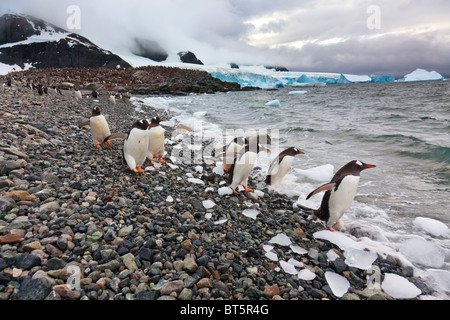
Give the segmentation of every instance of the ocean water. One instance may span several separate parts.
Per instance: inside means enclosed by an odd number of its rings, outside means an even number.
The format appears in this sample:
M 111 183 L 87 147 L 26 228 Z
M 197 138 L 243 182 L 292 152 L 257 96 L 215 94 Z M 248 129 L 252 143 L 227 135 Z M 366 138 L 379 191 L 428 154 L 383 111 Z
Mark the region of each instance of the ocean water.
M 213 95 L 161 96 L 136 97 L 136 108 L 144 113 L 147 105 L 176 114 L 172 122 L 183 123 L 203 132 L 210 130 L 226 133 L 225 142 L 231 138 L 233 132 L 257 130 L 269 133 L 274 141 L 270 152 L 261 152 L 256 165 L 259 169 L 254 173 L 263 178 L 272 159 L 281 151 L 293 145 L 306 153 L 296 157 L 293 166 L 281 185 L 268 188 L 292 196 L 300 204 L 314 208 L 319 206 L 323 194 L 316 195 L 309 200 L 305 200 L 307 194 L 331 178 L 332 174 L 354 158 L 377 166 L 363 171 L 355 200 L 343 218 L 344 227 L 343 231 L 384 253 L 394 254 L 415 269 L 417 274 L 429 279 L 440 292 L 450 291 L 450 234 L 438 235 L 426 231 L 416 218 L 430 218 L 450 227 L 450 81 L 432 82 L 382 83 L 348 84 L 298 88 L 286 87 L 282 89 L 219 93 Z M 276 99 L 280 101 L 280 107 L 264 106 L 267 102 Z

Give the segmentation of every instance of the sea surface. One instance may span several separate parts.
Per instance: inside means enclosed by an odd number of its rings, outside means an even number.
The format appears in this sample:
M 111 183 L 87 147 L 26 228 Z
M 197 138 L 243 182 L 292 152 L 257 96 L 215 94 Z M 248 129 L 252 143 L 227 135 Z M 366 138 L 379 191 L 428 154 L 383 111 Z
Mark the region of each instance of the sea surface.
M 293 166 L 281 185 L 268 188 L 292 197 L 302 205 L 314 208 L 319 206 L 323 193 L 316 195 L 306 202 L 306 195 L 331 178 L 332 174 L 348 162 L 355 159 L 371 164 L 376 164 L 376 168 L 363 171 L 355 200 L 343 218 L 344 227 L 343 231 L 375 247 L 397 256 L 415 269 L 417 274 L 428 277 L 440 291 L 450 291 L 450 234 L 438 235 L 426 230 L 426 226 L 415 218 L 430 218 L 450 227 L 450 81 L 419 82 L 339 84 L 322 87 L 287 87 L 280 89 L 233 92 L 208 95 L 168 96 L 149 96 L 136 98 L 137 109 L 144 113 L 147 105 L 177 115 L 165 124 L 183 123 L 203 132 L 210 131 L 220 131 L 225 135 L 224 142 L 229 141 L 234 133 L 253 131 L 266 132 L 274 139 L 270 152 L 260 152 L 255 173 L 263 179 L 271 161 L 281 150 L 294 145 L 306 154 L 296 156 Z M 280 102 L 279 107 L 271 107 L 264 104 L 275 99 Z

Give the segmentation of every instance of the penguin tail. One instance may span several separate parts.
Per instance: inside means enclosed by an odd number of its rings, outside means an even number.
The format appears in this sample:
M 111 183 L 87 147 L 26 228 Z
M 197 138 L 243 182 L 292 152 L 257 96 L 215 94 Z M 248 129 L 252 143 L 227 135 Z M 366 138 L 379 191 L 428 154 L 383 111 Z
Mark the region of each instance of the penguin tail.
M 319 210 L 311 209 L 313 208 L 306 207 L 300 204 L 296 204 L 297 208 L 298 208 L 304 213 L 310 216 L 315 220 L 320 219 L 320 214 Z

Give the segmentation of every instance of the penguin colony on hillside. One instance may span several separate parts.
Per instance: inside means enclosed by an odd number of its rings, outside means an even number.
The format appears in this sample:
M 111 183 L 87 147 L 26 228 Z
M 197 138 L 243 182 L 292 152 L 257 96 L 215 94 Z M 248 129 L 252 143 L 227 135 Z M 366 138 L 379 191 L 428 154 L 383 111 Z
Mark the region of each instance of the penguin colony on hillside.
M 99 107 L 94 107 L 89 120 L 81 123 L 79 127 L 90 126 L 93 143 L 99 148 L 102 143 L 112 146 L 111 140 L 123 139 L 122 158 L 127 167 L 136 173 L 142 173 L 146 171 L 142 167 L 146 159 L 153 164 L 155 158 L 161 163 L 166 163 L 163 159 L 164 153 L 164 130 L 159 123 L 163 120 L 158 117 L 151 118 L 150 122 L 146 119 L 140 119 L 134 122 L 127 134 L 121 133 L 111 134 L 108 124 Z M 317 188 L 306 197 L 307 199 L 325 190 L 319 209 L 313 209 L 298 205 L 301 210 L 309 214 L 315 219 L 323 220 L 331 231 L 335 231 L 333 227 L 340 228 L 340 219 L 350 206 L 355 196 L 358 187 L 361 171 L 376 166 L 371 164 L 366 164 L 358 160 L 352 160 L 336 172 L 331 181 Z M 227 183 L 234 193 L 238 195 L 237 187 L 242 186 L 246 192 L 254 192 L 247 185 L 249 176 L 257 159 L 258 153 L 263 150 L 270 151 L 259 142 L 264 139 L 269 146 L 271 142 L 270 136 L 266 135 L 263 139 L 259 136 L 245 137 L 236 137 L 220 149 L 223 162 L 223 170 L 229 173 Z M 272 161 L 268 170 L 265 182 L 268 185 L 280 184 L 292 165 L 295 156 L 304 153 L 295 147 L 289 147 L 281 152 Z

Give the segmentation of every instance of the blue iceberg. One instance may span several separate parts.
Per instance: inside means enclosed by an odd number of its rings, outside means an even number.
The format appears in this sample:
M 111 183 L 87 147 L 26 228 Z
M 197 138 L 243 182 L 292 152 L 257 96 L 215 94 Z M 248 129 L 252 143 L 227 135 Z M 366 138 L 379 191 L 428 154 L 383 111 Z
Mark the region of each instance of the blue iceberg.
M 279 80 L 269 75 L 260 74 L 256 73 L 242 71 L 236 72 L 223 72 L 215 71 L 210 74 L 214 77 L 227 82 L 232 82 L 239 83 L 243 87 L 255 87 L 268 89 L 269 88 L 280 88 L 284 87 L 283 83 Z
M 382 75 L 371 75 L 370 78 L 371 78 L 371 82 L 378 83 L 390 82 L 394 82 L 395 81 L 395 77 L 394 76 Z
M 363 75 L 355 75 L 345 74 L 341 74 L 336 83 L 340 84 L 357 83 L 371 82 L 371 78 L 369 76 Z

